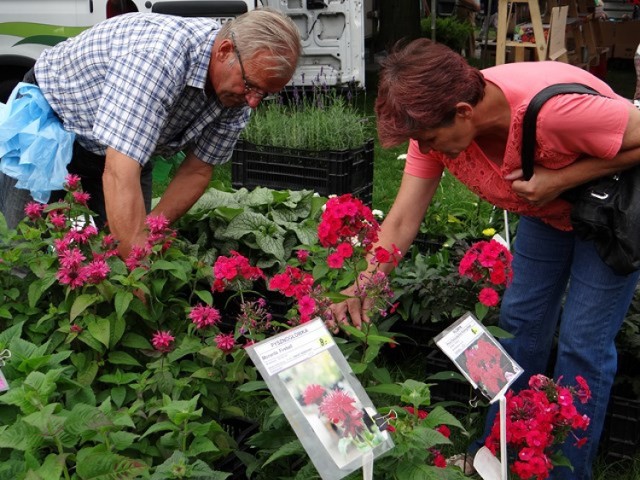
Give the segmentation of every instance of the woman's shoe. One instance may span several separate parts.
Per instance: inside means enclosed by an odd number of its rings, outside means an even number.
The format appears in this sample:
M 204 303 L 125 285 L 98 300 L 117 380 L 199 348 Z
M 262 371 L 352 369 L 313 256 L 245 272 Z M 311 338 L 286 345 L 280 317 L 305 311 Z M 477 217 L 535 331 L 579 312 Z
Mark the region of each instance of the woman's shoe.
M 446 461 L 448 466 L 455 466 L 459 468 L 466 475 L 471 475 L 476 473 L 476 470 L 473 465 L 474 458 L 472 454 L 465 453 L 450 456 Z

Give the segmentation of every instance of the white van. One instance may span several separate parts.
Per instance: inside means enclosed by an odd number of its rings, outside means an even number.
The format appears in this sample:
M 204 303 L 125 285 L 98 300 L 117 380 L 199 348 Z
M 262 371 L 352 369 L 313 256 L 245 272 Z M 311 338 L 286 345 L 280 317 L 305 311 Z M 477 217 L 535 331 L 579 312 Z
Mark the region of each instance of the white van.
M 256 7 L 256 0 L 86 0 L 3 0 L 0 12 L 0 101 L 4 102 L 15 85 L 33 64 L 43 50 L 111 16 L 132 11 L 160 13 L 194 17 L 199 16 L 213 17 L 222 23 Z M 303 44 L 303 53 L 298 69 L 289 85 L 306 86 L 317 84 L 332 86 L 347 84 L 364 87 L 365 70 L 364 45 L 364 21 L 363 2 L 359 0 L 257 0 L 259 6 L 265 6 L 278 10 L 292 18 L 300 30 Z

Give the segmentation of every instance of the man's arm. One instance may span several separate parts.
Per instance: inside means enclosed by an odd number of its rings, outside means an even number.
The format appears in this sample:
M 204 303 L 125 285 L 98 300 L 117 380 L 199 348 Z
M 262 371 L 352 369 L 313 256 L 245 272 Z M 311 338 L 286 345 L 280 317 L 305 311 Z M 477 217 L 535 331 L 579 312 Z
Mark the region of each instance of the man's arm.
M 103 188 L 105 200 L 105 205 L 110 231 L 119 242 L 119 255 L 123 258 L 127 258 L 133 245 L 143 245 L 146 239 L 145 224 L 146 213 L 140 184 L 141 168 L 140 164 L 133 159 L 109 147 L 106 152 L 105 167 L 103 178 Z
M 202 195 L 210 182 L 213 171 L 213 166 L 202 161 L 191 152 L 189 152 L 165 191 L 156 207 L 153 209 L 152 213 L 157 215 L 162 214 L 172 223 L 185 214 Z

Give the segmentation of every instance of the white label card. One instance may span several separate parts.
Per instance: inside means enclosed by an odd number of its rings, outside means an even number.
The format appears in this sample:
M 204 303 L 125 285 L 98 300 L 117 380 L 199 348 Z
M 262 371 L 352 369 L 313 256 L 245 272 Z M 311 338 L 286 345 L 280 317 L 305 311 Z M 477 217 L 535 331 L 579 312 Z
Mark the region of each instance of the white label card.
M 264 341 L 255 345 L 255 350 L 267 371 L 269 375 L 274 375 L 298 363 L 314 356 L 329 348 L 335 344 L 333 338 L 321 320 L 314 320 L 292 330 L 288 334 L 276 336 L 271 340 Z

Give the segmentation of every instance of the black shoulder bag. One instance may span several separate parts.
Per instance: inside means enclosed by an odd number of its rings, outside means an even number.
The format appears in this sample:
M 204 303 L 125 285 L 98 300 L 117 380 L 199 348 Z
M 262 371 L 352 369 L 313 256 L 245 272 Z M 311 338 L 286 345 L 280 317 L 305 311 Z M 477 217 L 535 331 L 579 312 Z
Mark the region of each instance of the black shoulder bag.
M 640 166 L 636 166 L 617 174 L 599 178 L 566 192 L 561 197 L 573 203 L 571 214 L 571 223 L 576 234 L 582 239 L 594 241 L 598 252 L 602 259 L 616 274 L 626 275 L 640 269 Z M 600 95 L 597 91 L 585 85 L 577 83 L 553 84 L 539 92 L 531 101 L 527 109 L 523 120 L 522 165 L 524 179 L 529 180 L 533 174 L 534 155 L 536 144 L 536 118 L 541 107 L 552 96 L 571 93 Z

